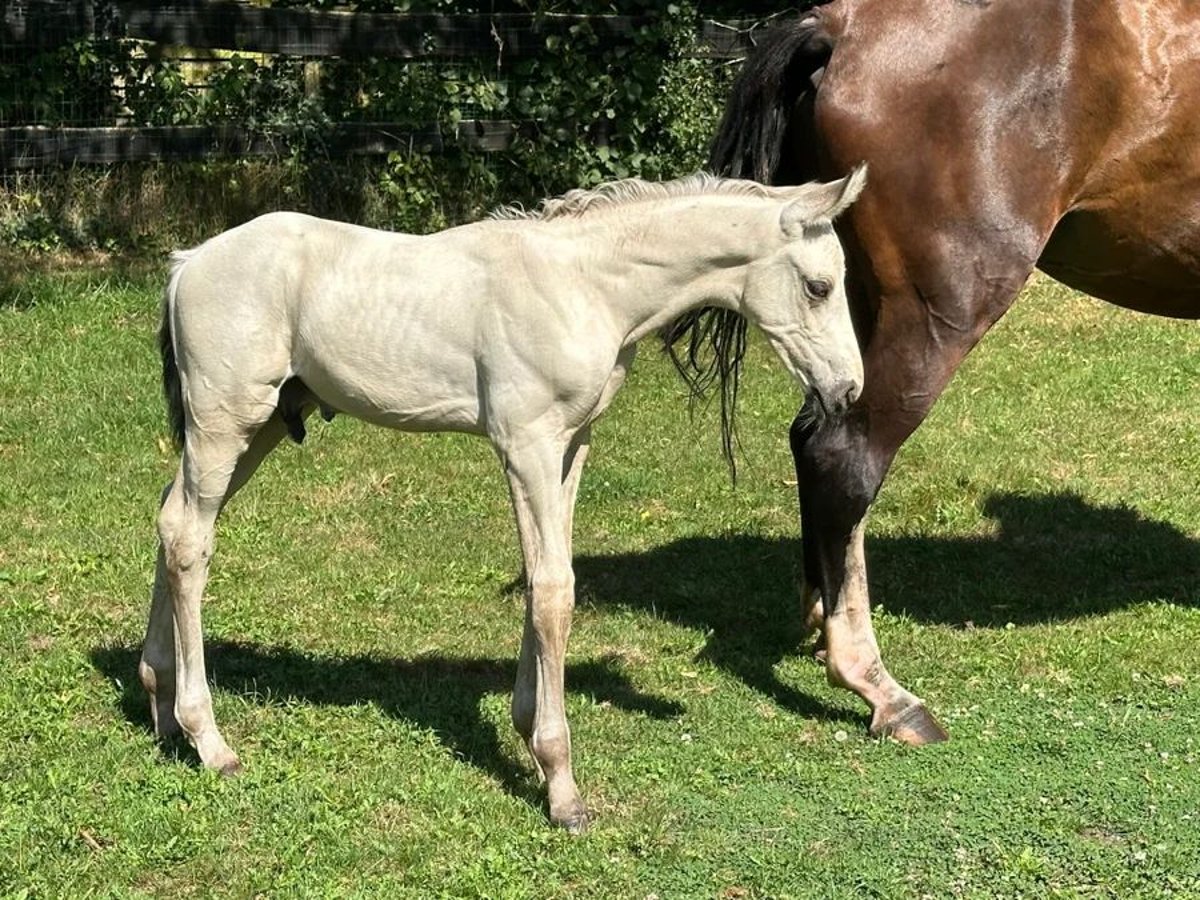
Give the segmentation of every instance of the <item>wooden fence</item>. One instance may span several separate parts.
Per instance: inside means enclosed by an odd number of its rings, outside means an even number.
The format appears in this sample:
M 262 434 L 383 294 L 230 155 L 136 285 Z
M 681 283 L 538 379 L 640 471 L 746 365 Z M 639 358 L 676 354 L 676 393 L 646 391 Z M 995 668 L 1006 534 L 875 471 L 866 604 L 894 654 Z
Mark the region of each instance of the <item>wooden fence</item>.
M 0 44 L 31 52 L 46 50 L 89 36 L 127 38 L 184 48 L 262 53 L 309 58 L 389 58 L 410 61 L 450 61 L 486 58 L 499 64 L 545 55 L 548 38 L 568 40 L 583 27 L 597 53 L 631 41 L 652 19 L 647 16 L 600 16 L 512 14 L 435 15 L 347 12 L 252 6 L 242 2 L 197 2 L 163 3 L 122 0 L 104 5 L 100 16 L 90 0 L 28 0 L 0 5 L 3 16 Z M 266 135 L 232 123 L 218 126 L 132 127 L 51 127 L 29 126 L 0 128 L 0 169 L 19 169 L 52 165 L 276 155 L 288 142 L 288 134 Z M 449 129 L 432 125 L 421 129 L 389 122 L 337 124 L 322 139 L 325 151 L 337 156 L 375 155 L 413 146 L 434 153 L 453 146 L 481 151 L 504 150 L 528 123 L 468 119 Z M 752 46 L 764 23 L 702 21 L 692 57 L 717 61 L 741 58 Z

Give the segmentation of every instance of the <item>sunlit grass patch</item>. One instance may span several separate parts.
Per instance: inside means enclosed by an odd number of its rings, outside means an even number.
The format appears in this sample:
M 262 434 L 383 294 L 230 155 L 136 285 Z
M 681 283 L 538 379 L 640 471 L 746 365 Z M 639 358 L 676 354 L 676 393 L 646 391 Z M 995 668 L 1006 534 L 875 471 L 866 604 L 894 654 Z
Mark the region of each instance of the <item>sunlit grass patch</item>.
M 155 502 L 176 461 L 166 439 L 154 346 L 159 284 L 151 273 L 79 268 L 35 274 L 0 314 L 0 890 L 38 895 L 709 896 L 1187 896 L 1199 893 L 1200 740 L 1193 715 L 1200 697 L 1200 417 L 1200 334 L 1193 325 L 1124 313 L 1040 279 L 971 357 L 927 423 L 901 452 L 869 523 L 868 551 L 879 638 L 894 674 L 929 701 L 953 734 L 949 744 L 916 750 L 868 739 L 859 701 L 832 687 L 799 645 L 794 474 L 785 436 L 798 393 L 757 342 L 742 393 L 744 458 L 736 491 L 729 486 L 712 409 L 689 419 L 683 389 L 648 342 L 626 390 L 598 426 L 575 525 L 579 600 L 566 677 L 579 781 L 598 821 L 579 841 L 547 827 L 539 788 L 507 717 L 521 628 L 520 563 L 504 480 L 487 444 L 459 437 L 394 435 L 341 417 L 314 425 L 304 446 L 282 445 L 222 519 L 205 617 L 217 716 L 249 768 L 232 782 L 198 769 L 188 747 L 155 743 L 135 670 L 153 565 Z

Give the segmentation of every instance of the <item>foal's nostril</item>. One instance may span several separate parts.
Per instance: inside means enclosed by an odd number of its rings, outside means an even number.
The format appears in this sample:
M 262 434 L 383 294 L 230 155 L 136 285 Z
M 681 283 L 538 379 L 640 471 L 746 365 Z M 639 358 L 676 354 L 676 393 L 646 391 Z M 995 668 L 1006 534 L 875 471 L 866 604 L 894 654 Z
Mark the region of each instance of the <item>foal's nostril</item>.
M 831 407 L 838 412 L 843 412 L 851 406 L 861 395 L 861 386 L 854 382 L 849 380 L 838 382 L 830 392 Z

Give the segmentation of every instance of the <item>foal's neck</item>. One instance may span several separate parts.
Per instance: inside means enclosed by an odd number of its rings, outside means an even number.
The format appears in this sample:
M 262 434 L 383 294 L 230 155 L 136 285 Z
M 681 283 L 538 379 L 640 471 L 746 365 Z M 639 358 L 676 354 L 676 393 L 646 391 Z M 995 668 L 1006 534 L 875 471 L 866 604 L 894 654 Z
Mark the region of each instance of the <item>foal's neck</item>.
M 627 335 L 624 344 L 632 344 L 690 310 L 707 305 L 739 310 L 749 265 L 767 255 L 780 241 L 778 206 L 742 196 L 714 197 L 678 197 L 633 210 L 631 215 L 610 215 L 595 236 L 604 246 L 597 269 L 612 298 L 612 313 Z

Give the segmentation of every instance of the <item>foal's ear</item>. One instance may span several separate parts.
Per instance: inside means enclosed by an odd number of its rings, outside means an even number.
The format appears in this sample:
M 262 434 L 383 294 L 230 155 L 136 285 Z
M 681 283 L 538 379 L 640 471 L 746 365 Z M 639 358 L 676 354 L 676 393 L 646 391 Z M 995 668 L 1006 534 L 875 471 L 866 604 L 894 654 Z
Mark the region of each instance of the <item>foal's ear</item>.
M 816 183 L 805 185 L 799 189 L 797 198 L 787 205 L 782 212 L 780 222 L 782 229 L 788 237 L 800 237 L 804 226 L 822 221 L 829 222 L 841 214 L 858 198 L 865 186 L 868 166 L 864 163 L 857 167 L 845 178 L 824 184 Z

